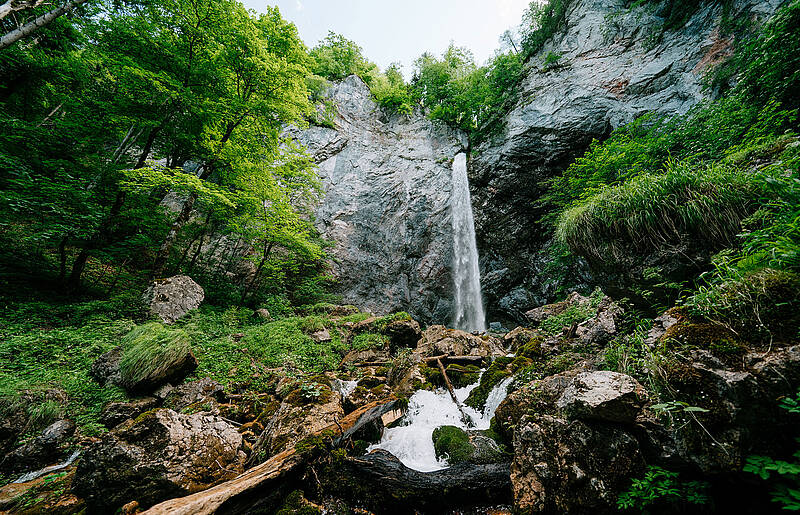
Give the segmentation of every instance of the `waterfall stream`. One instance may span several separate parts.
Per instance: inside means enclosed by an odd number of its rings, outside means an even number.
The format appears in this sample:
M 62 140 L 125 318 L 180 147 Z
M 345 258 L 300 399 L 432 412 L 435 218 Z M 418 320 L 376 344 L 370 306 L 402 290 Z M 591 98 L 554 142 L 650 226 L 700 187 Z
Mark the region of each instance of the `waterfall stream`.
M 445 425 L 449 425 L 467 429 L 488 429 L 495 410 L 506 396 L 511 377 L 493 387 L 488 396 L 485 409 L 481 412 L 463 404 L 471 391 L 478 386 L 479 382 L 455 390 L 456 397 L 462 405 L 465 414 L 470 418 L 471 424 L 467 426 L 462 418 L 461 413 L 446 389 L 438 389 L 434 391 L 419 390 L 411 396 L 406 414 L 397 426 L 385 429 L 381 441 L 371 446 L 366 450 L 383 449 L 393 453 L 406 467 L 423 472 L 430 472 L 447 468 L 449 464 L 436 458 L 432 437 L 435 428 Z
M 485 331 L 486 327 L 481 295 L 480 276 L 473 215 L 467 173 L 466 153 L 460 153 L 455 156 L 452 167 L 452 185 L 453 189 L 451 205 L 454 245 L 454 254 L 453 271 L 455 292 L 454 307 L 454 328 L 470 331 Z

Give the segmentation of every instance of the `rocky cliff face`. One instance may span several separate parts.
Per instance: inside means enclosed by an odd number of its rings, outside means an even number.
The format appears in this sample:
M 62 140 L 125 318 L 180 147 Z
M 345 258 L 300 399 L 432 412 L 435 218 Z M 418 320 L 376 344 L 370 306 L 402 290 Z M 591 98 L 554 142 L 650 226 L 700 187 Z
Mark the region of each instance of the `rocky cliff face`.
M 530 63 L 516 104 L 505 117 L 496 136 L 472 150 L 470 176 L 483 283 L 490 319 L 500 318 L 520 320 L 525 309 L 551 301 L 557 284 L 544 270 L 549 234 L 534 222 L 541 216 L 534 205 L 544 189 L 546 179 L 563 171 L 574 158 L 584 152 L 593 138 L 598 138 L 650 111 L 666 117 L 684 113 L 710 94 L 702 88 L 704 70 L 732 53 L 732 39 L 722 36 L 719 27 L 724 13 L 720 2 L 704 2 L 684 27 L 662 33 L 663 19 L 658 17 L 652 4 L 629 9 L 626 0 L 574 0 L 566 16 L 566 24 Z M 734 0 L 727 15 L 734 19 L 751 18 L 758 20 L 771 15 L 782 2 L 778 0 Z M 551 53 L 560 57 L 555 64 L 546 65 L 544 57 Z
M 367 86 L 356 75 L 330 87 L 326 95 L 335 107 L 334 128 L 314 126 L 294 134 L 295 138 L 307 147 L 318 164 L 326 195 L 316 210 L 318 226 L 323 235 L 335 242 L 333 272 L 339 282 L 339 290 L 345 301 L 377 313 L 405 310 L 423 321 L 447 321 L 451 311 L 452 285 L 451 268 L 453 243 L 450 212 L 451 184 L 451 167 L 454 156 L 467 148 L 466 137 L 461 133 L 429 120 L 422 114 L 386 116 L 374 102 Z

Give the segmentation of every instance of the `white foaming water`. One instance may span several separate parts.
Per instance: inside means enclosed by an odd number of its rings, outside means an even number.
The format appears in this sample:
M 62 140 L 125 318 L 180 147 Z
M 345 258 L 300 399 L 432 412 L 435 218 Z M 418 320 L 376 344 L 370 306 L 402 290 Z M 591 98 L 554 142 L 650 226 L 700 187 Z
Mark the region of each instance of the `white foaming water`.
M 483 417 L 487 422 L 487 429 L 488 427 L 488 423 L 494 415 L 501 402 L 506 398 L 508 387 L 513 379 L 513 376 L 509 376 L 496 385 L 491 391 L 487 397 L 484 410 Z
M 432 440 L 432 432 L 439 426 L 450 425 L 466 429 L 488 429 L 491 418 L 500 402 L 505 398 L 508 382 L 503 381 L 490 392 L 485 409 L 483 413 L 462 404 L 478 383 L 473 384 L 463 388 L 455 389 L 456 398 L 460 401 L 464 412 L 472 423 L 468 426 L 462 418 L 461 413 L 446 389 L 439 389 L 435 391 L 419 390 L 410 397 L 407 412 L 399 426 L 385 429 L 381 441 L 371 446 L 367 450 L 383 449 L 393 453 L 406 467 L 423 472 L 430 472 L 443 469 L 449 466 L 444 460 L 437 460 Z M 488 400 L 492 399 L 491 406 Z
M 454 157 L 452 169 L 452 185 L 453 189 L 451 203 L 454 246 L 454 276 L 455 296 L 454 327 L 465 331 L 485 331 L 486 327 L 481 295 L 480 276 L 473 215 L 467 173 L 466 153 L 460 153 Z
M 358 382 L 357 380 L 347 381 L 336 379 L 334 381 L 334 387 L 341 395 L 342 399 L 347 397 L 354 391 L 357 386 Z

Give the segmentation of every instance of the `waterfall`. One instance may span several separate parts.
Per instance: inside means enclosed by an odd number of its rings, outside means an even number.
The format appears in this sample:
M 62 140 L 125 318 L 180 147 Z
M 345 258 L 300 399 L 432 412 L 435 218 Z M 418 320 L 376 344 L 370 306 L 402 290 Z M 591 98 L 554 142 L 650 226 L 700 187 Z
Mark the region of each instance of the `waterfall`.
M 451 204 L 454 245 L 454 254 L 453 271 L 455 291 L 454 328 L 469 331 L 485 331 L 486 327 L 481 294 L 479 266 L 471 201 L 467 174 L 466 153 L 460 153 L 454 157 L 452 169 L 452 185 L 453 189 Z
M 450 425 L 465 429 L 488 429 L 495 411 L 506 395 L 511 378 L 508 378 L 491 389 L 484 411 L 480 412 L 466 405 L 462 405 L 463 410 L 470 420 L 470 425 L 466 424 L 457 406 L 452 400 L 447 390 L 441 388 L 434 391 L 419 390 L 411 396 L 406 414 L 400 422 L 393 427 L 386 428 L 379 443 L 371 445 L 367 450 L 384 449 L 396 456 L 403 464 L 412 469 L 424 472 L 440 470 L 448 467 L 447 462 L 436 458 L 432 435 L 435 428 L 445 425 Z M 471 385 L 454 390 L 457 398 L 462 404 L 473 389 L 479 385 L 479 381 Z

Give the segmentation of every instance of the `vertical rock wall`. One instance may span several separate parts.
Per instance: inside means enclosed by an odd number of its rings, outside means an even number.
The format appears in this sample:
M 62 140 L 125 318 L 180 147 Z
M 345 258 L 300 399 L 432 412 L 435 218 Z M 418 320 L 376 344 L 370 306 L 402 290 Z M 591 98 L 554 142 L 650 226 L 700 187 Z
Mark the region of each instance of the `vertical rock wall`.
M 344 301 L 378 313 L 400 310 L 409 311 L 415 318 L 425 321 L 450 322 L 452 287 L 451 267 L 453 242 L 450 210 L 451 186 L 451 167 L 454 156 L 467 148 L 466 136 L 441 124 L 432 122 L 422 114 L 387 116 L 375 103 L 366 84 L 354 75 L 330 87 L 326 95 L 335 107 L 334 128 L 315 126 L 303 131 L 295 131 L 294 137 L 306 146 L 319 164 L 325 195 L 316 211 L 317 225 L 322 234 L 335 242 L 333 272 L 338 280 L 338 289 Z

